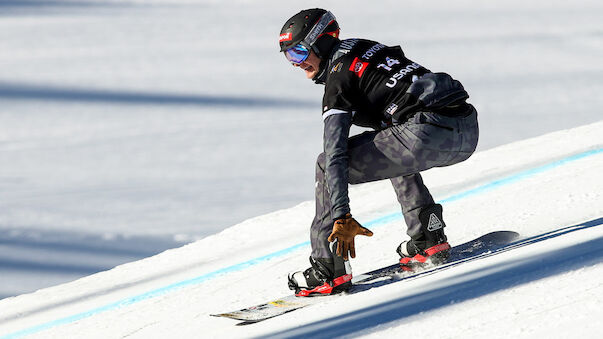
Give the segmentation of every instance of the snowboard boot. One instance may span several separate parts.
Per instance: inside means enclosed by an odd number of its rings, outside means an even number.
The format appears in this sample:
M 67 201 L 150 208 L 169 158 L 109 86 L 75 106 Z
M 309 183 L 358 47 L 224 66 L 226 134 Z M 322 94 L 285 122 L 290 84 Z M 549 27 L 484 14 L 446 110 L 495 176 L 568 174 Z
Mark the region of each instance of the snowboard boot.
M 320 258 L 316 259 L 309 257 L 310 261 L 311 267 L 303 271 L 296 272 L 288 276 L 288 284 L 290 289 L 295 291 L 295 295 L 299 297 L 334 294 L 346 291 L 352 286 L 352 276 L 351 267 L 348 261 L 344 261 L 341 256 L 333 255 L 333 258 Z
M 442 217 L 442 206 L 439 204 L 432 204 L 422 209 L 419 214 L 419 218 L 421 225 L 421 233 L 415 237 L 411 237 L 411 240 L 402 242 L 397 249 L 398 254 L 401 256 L 400 263 L 402 269 L 406 271 L 412 271 L 418 268 L 424 267 L 430 264 L 437 265 L 444 263 L 448 259 L 450 246 L 444 233 L 445 224 Z

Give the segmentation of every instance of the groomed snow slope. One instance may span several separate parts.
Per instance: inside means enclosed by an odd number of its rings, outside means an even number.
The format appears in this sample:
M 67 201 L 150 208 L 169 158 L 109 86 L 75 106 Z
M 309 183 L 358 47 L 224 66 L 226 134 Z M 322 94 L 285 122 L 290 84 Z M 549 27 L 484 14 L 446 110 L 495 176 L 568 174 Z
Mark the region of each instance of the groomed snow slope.
M 363 37 L 402 47 L 409 58 L 435 71 L 446 71 L 464 84 L 480 114 L 481 150 L 559 130 L 598 122 L 603 101 L 603 0 L 411 1 L 388 0 L 371 3 L 363 0 L 290 2 L 273 0 L 0 0 L 0 299 L 64 283 L 206 237 L 249 218 L 296 205 L 313 197 L 314 160 L 322 148 L 321 96 L 324 89 L 307 80 L 301 70 L 291 67 L 278 51 L 277 38 L 285 19 L 303 8 L 325 6 L 340 20 L 342 38 Z
M 389 284 L 360 293 L 336 298 L 254 325 L 239 327 L 231 319 L 209 317 L 210 313 L 233 310 L 288 294 L 286 276 L 289 271 L 308 267 L 308 227 L 313 215 L 313 203 L 309 202 L 249 220 L 192 244 L 62 285 L 0 301 L 0 334 L 4 338 L 27 336 L 50 338 L 145 338 L 154 337 L 229 338 L 263 336 L 290 337 L 314 337 L 355 336 L 379 337 L 414 333 L 412 337 L 433 336 L 424 331 L 429 327 L 437 329 L 436 337 L 595 337 L 603 328 L 601 324 L 603 293 L 603 151 L 602 122 L 506 145 L 478 153 L 460 165 L 427 171 L 423 177 L 436 199 L 444 204 L 448 236 L 453 246 L 493 231 L 508 230 L 519 232 L 523 239 L 534 237 L 527 245 L 414 280 Z M 395 246 L 404 238 L 404 226 L 388 181 L 351 187 L 352 210 L 356 218 L 375 232 L 374 238 L 359 238 L 353 268 L 357 273 L 396 262 Z

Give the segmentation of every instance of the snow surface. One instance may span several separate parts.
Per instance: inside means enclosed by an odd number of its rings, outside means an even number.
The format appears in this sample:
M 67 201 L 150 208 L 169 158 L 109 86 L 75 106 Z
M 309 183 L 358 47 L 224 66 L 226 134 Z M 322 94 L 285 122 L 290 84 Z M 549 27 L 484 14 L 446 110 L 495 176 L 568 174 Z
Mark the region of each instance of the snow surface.
M 304 7 L 327 6 L 339 17 L 343 37 L 367 37 L 389 44 L 401 44 L 408 56 L 436 71 L 447 71 L 463 82 L 480 113 L 481 150 L 554 131 L 599 121 L 603 98 L 602 1 L 429 1 L 383 1 L 369 6 L 366 1 L 324 2 L 285 2 L 273 0 L 178 0 L 97 1 L 93 0 L 1 0 L 0 5 L 0 235 L 0 298 L 20 294 L 100 271 L 211 235 L 246 219 L 313 199 L 314 161 L 321 148 L 320 87 L 309 82 L 300 71 L 290 67 L 276 50 L 276 37 L 284 19 Z
M 480 113 L 480 151 L 548 132 L 600 121 L 603 85 L 603 4 L 599 1 L 509 1 L 491 2 L 459 1 L 383 1 L 371 7 L 364 1 L 285 3 L 276 0 L 174 1 L 0 0 L 0 235 L 0 299 L 69 281 L 205 237 L 203 247 L 186 247 L 140 263 L 140 270 L 113 270 L 129 277 L 110 275 L 79 280 L 55 290 L 1 301 L 0 335 L 75 314 L 226 267 L 303 242 L 312 216 L 312 202 L 246 221 L 217 235 L 211 235 L 247 218 L 294 205 L 312 199 L 314 159 L 321 149 L 320 88 L 307 81 L 275 52 L 275 37 L 284 19 L 303 7 L 322 6 L 330 8 L 341 21 L 343 37 L 363 36 L 389 44 L 401 44 L 408 56 L 436 71 L 447 71 L 463 82 Z M 532 235 L 600 218 L 600 184 L 600 166 L 577 183 L 563 175 L 539 182 L 549 190 L 524 192 L 531 178 L 513 185 L 512 196 L 486 194 L 447 204 L 447 222 L 467 226 L 453 235 L 459 242 L 484 234 L 486 229 L 511 229 Z M 466 165 L 431 171 L 424 175 L 434 194 L 441 199 L 472 187 L 565 158 L 601 144 L 592 125 L 591 139 L 575 141 L 575 131 L 556 133 L 558 140 L 534 139 L 475 155 L 471 162 L 476 172 L 468 172 Z M 250 269 L 274 271 L 275 282 L 248 292 L 231 290 L 232 297 L 198 287 L 200 295 L 190 300 L 202 307 L 193 310 L 175 302 L 172 307 L 189 311 L 164 318 L 165 335 L 171 318 L 188 335 L 184 319 L 206 322 L 205 312 L 227 310 L 283 292 L 284 271 L 306 267 L 307 251 L 299 250 L 296 258 L 282 257 Z M 354 187 L 353 212 L 364 223 L 398 210 L 387 183 Z M 404 228 L 399 220 L 395 224 L 398 234 L 372 238 L 385 252 L 372 250 L 371 262 L 363 251 L 354 266 L 357 272 L 391 261 L 391 250 L 399 242 Z M 555 279 L 570 273 L 583 284 L 600 282 L 600 266 L 588 269 L 556 272 Z M 210 283 L 219 293 L 220 285 L 249 280 L 252 271 L 232 273 Z M 588 171 L 577 164 L 594 164 L 601 159 L 593 156 L 559 167 L 576 172 Z M 576 289 L 575 299 L 597 300 L 586 290 Z M 566 316 L 570 310 L 560 306 L 545 314 Z M 130 331 L 154 324 L 131 322 Z M 560 238 L 567 239 L 599 228 L 594 227 Z M 101 331 L 98 335 L 127 336 L 121 332 Z M 489 313 L 477 306 L 473 317 Z M 225 329 L 209 324 L 210 334 Z M 232 335 L 254 335 L 248 328 Z M 489 297 L 503 292 L 481 289 Z M 110 328 L 109 322 L 88 329 Z M 574 298 L 563 296 L 571 309 Z M 504 323 L 522 323 L 510 316 Z M 550 283 L 553 290 L 570 288 Z M 542 326 L 565 323 L 556 319 Z
M 256 324 L 240 327 L 232 319 L 209 317 L 211 313 L 225 312 L 253 305 L 288 294 L 286 273 L 308 266 L 308 228 L 313 212 L 311 202 L 251 219 L 194 243 L 68 283 L 0 301 L 0 332 L 10 339 L 25 336 L 52 338 L 86 337 L 93 338 L 201 337 L 205 338 L 288 337 L 387 337 L 417 333 L 416 337 L 433 336 L 425 330 L 430 327 L 437 337 L 487 337 L 491 338 L 574 337 L 595 338 L 601 331 L 603 291 L 603 153 L 602 122 L 558 132 L 480 152 L 465 162 L 452 167 L 427 171 L 424 176 L 426 183 L 434 188 L 434 198 L 444 204 L 449 241 L 454 246 L 493 231 L 508 230 L 520 233 L 527 245 L 419 278 L 380 286 L 357 294 L 338 297 Z M 352 261 L 353 270 L 360 273 L 397 261 L 396 246 L 404 237 L 404 228 L 389 182 L 378 182 L 351 187 L 352 208 L 360 222 L 375 231 L 373 238 L 357 238 L 357 258 Z

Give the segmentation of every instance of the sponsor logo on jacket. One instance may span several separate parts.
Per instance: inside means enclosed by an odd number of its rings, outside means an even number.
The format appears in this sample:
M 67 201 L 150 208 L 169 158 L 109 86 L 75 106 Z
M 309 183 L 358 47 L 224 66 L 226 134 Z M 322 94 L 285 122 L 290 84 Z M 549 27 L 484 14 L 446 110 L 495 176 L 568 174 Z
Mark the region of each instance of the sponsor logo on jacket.
M 392 115 L 397 111 L 398 107 L 398 105 L 394 103 L 391 103 L 386 109 L 386 113 Z
M 396 86 L 397 82 L 405 76 L 414 71 L 422 67 L 422 66 L 416 63 L 413 63 L 401 69 L 396 73 L 390 77 L 386 84 L 387 87 L 392 88 Z
M 343 64 L 344 63 L 340 62 L 336 64 L 336 65 L 331 68 L 330 73 L 332 73 L 339 72 L 343 67 L 342 68 Z
M 385 45 L 379 43 L 374 45 L 363 54 L 362 57 L 363 59 L 368 60 L 373 56 L 380 50 L 386 47 Z
M 350 66 L 349 70 L 355 73 L 359 78 L 362 77 L 362 76 L 364 72 L 367 68 L 369 64 L 370 63 L 366 62 L 361 61 L 357 56 L 352 62 Z

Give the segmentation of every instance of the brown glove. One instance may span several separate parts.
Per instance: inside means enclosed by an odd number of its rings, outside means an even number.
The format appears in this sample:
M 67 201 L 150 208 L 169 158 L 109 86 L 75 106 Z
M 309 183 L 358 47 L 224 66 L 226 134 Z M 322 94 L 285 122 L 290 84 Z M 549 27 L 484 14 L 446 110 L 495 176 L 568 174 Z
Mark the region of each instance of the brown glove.
M 362 226 L 353 218 L 350 213 L 347 213 L 344 218 L 338 219 L 334 222 L 332 234 L 328 238 L 329 243 L 338 240 L 336 253 L 343 256 L 344 260 L 348 260 L 348 252 L 353 259 L 356 255 L 355 252 L 354 237 L 357 235 L 372 236 L 373 232 Z

